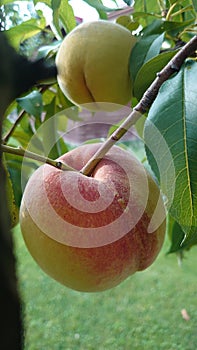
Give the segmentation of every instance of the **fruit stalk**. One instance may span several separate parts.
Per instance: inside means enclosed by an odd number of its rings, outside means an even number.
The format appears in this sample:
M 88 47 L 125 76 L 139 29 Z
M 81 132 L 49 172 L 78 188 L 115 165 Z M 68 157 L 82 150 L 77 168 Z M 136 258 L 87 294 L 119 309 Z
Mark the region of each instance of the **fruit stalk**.
M 131 113 L 120 126 L 102 145 L 94 155 L 88 162 L 81 170 L 80 172 L 86 176 L 90 176 L 95 167 L 98 163 L 105 155 L 116 142 L 121 139 L 122 136 L 128 131 L 130 127 L 136 123 L 138 119 L 142 116 L 142 113 L 141 113 L 134 109 Z
M 153 82 L 144 94 L 142 98 L 127 118 L 103 144 L 99 149 L 83 168 L 81 169 L 81 173 L 88 176 L 91 174 L 95 167 L 98 163 L 105 155 L 110 149 L 129 129 L 133 125 L 139 120 L 142 115 L 149 110 L 152 104 L 156 98 L 160 88 L 164 81 L 168 80 L 174 73 L 179 71 L 186 58 L 193 55 L 197 49 L 197 34 L 178 52 L 158 74 Z

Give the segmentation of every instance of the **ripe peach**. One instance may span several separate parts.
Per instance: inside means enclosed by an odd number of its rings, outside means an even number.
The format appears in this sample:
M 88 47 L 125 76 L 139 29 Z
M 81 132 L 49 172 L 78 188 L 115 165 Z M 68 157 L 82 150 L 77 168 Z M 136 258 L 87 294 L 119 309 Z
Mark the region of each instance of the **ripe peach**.
M 61 283 L 75 290 L 92 292 L 105 290 L 113 287 L 137 271 L 146 269 L 156 258 L 161 249 L 165 233 L 165 211 L 163 201 L 158 186 L 144 167 L 131 153 L 116 146 L 112 148 L 96 167 L 90 178 L 79 172 L 99 147 L 99 143 L 83 145 L 67 153 L 59 158 L 60 161 L 65 162 L 78 171 L 63 171 L 46 164 L 38 168 L 30 178 L 25 189 L 20 210 L 20 223 L 23 236 L 30 253 L 45 272 Z
M 109 107 L 115 109 L 120 108 L 130 102 L 132 97 L 132 83 L 129 71 L 129 58 L 132 50 L 136 42 L 136 38 L 131 33 L 128 29 L 119 24 L 104 20 L 81 23 L 65 37 L 58 51 L 56 59 L 56 63 L 58 71 L 58 82 L 60 87 L 67 98 L 77 105 L 85 105 L 87 109 L 98 110 L 104 105 L 108 109 Z M 106 101 L 108 104 L 101 104 Z

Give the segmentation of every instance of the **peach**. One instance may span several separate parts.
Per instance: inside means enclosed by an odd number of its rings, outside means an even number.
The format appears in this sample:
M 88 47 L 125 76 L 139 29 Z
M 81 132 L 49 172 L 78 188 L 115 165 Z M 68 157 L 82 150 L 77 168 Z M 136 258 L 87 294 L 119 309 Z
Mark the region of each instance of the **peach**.
M 98 110 L 102 107 L 115 109 L 120 108 L 130 102 L 132 97 L 132 83 L 129 71 L 129 58 L 136 41 L 136 39 L 129 30 L 119 24 L 104 20 L 81 23 L 65 37 L 61 44 L 57 54 L 56 61 L 58 72 L 58 82 L 60 87 L 67 98 L 77 105 L 85 107 L 91 110 Z M 101 103 L 108 102 L 105 104 Z
M 26 186 L 23 196 L 20 211 L 20 223 L 23 236 L 30 253 L 44 271 L 56 280 L 70 288 L 80 291 L 93 292 L 106 290 L 115 286 L 137 271 L 144 270 L 153 263 L 161 249 L 165 234 L 165 210 L 162 197 L 159 188 L 154 180 L 141 163 L 137 160 L 133 154 L 115 145 L 98 164 L 90 177 L 83 175 L 80 170 L 94 154 L 100 145 L 100 143 L 82 145 L 58 158 L 72 167 L 77 171 L 64 171 L 46 164 L 42 165 L 33 173 Z

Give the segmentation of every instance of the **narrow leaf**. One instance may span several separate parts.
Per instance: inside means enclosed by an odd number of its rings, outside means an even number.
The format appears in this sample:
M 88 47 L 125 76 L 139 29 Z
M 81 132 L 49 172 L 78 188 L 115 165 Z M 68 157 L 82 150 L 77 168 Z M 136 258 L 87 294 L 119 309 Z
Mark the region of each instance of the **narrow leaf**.
M 134 83 L 134 96 L 139 100 L 147 89 L 151 84 L 156 77 L 156 75 L 169 61 L 175 54 L 178 51 L 172 51 L 168 52 L 162 53 L 151 59 L 144 64 L 138 72 Z
M 146 62 L 151 59 L 151 58 L 157 56 L 155 55 L 159 54 L 163 41 L 164 37 L 164 33 L 160 34 L 162 35 L 157 36 L 153 42 L 151 44 L 149 50 L 148 49 L 145 59 L 144 63 L 145 62 Z
M 197 63 L 189 59 L 183 66 L 177 75 L 165 82 L 161 88 L 157 98 L 151 108 L 145 125 L 144 136 L 147 149 L 148 160 L 160 183 L 161 188 L 167 199 L 167 205 L 171 215 L 178 223 L 186 235 L 183 244 L 187 244 L 197 241 L 197 113 L 197 86 L 196 82 L 197 76 Z
M 5 159 L 5 157 L 3 157 L 3 162 L 5 170 L 6 176 L 6 190 L 8 206 L 10 217 L 11 223 L 11 227 L 13 227 L 18 223 L 19 217 L 19 209 L 16 204 L 13 187 L 14 189 L 14 185 L 10 176 L 10 174 L 8 170 L 7 163 Z
M 37 132 L 37 133 L 39 137 L 41 133 L 42 135 L 42 139 L 45 152 L 45 155 L 53 159 L 54 159 L 61 155 L 61 153 L 59 147 L 58 140 L 59 136 L 57 130 L 55 114 L 56 112 L 56 97 L 54 97 L 50 104 L 45 106 L 46 115 L 45 120 L 45 121 L 42 125 L 42 126 Z
M 162 35 L 154 34 L 156 35 L 151 35 L 143 37 L 137 42 L 132 51 L 129 64 L 130 64 L 130 73 L 133 80 L 134 81 L 139 70 L 146 62 L 155 56 L 159 54 L 161 47 L 163 39 L 163 33 Z
M 171 35 L 176 35 L 193 23 L 195 22 L 195 20 L 194 18 L 187 21 L 180 22 L 166 21 L 164 23 L 164 28 L 167 33 Z
M 53 10 L 59 9 L 59 8 L 61 4 L 61 0 L 51 0 L 51 6 Z
M 59 11 L 59 15 L 62 23 L 67 33 L 74 29 L 76 25 L 76 21 L 73 10 L 68 0 L 62 0 L 61 3 Z
M 150 13 L 160 13 L 160 9 L 158 1 L 152 0 L 136 0 L 134 4 L 134 8 L 135 12 L 140 12 L 140 11 L 145 13 L 149 12 Z
M 110 8 L 106 6 L 103 5 L 100 1 L 96 0 L 82 0 L 92 7 L 94 7 L 96 10 L 101 11 L 99 10 L 106 12 L 111 12 L 117 10 L 117 8 Z
M 192 0 L 193 6 L 195 10 L 196 12 L 197 10 L 197 0 Z
M 1 0 L 0 2 L 0 6 L 4 5 L 15 2 L 12 0 Z M 20 2 L 24 1 L 28 1 L 26 0 L 20 0 Z
M 59 21 L 59 8 L 61 4 L 61 0 L 52 0 L 51 2 L 51 6 L 53 14 L 53 23 L 55 27 L 60 38 L 62 38 L 62 34 Z
M 159 1 L 151 0 L 135 0 L 134 7 L 134 16 L 136 12 L 140 13 L 140 11 L 142 15 L 141 16 L 143 26 L 149 24 L 154 20 L 157 15 L 161 13 L 161 10 L 159 5 Z

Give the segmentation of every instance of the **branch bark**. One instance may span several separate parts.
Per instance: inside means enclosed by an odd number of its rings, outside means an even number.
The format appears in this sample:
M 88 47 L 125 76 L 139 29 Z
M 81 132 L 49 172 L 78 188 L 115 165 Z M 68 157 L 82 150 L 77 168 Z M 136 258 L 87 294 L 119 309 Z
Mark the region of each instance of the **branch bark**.
M 0 308 L 1 312 L 0 316 L 1 324 L 0 332 L 1 348 L 5 350 L 21 350 L 23 347 L 23 326 L 20 297 L 18 291 L 18 284 L 16 270 L 16 265 L 15 256 L 13 250 L 13 244 L 8 207 L 6 199 L 6 177 L 2 161 L 2 148 L 0 144 L 0 281 L 1 285 L 0 292 Z M 21 94 L 29 89 L 41 80 L 56 77 L 57 73 L 55 65 L 47 65 L 43 59 L 35 62 L 31 62 L 16 53 L 14 49 L 9 45 L 3 32 L 0 32 L 0 120 L 0 136 L 2 136 L 2 121 L 6 110 L 10 103 Z
M 6 177 L 2 162 L 2 150 L 0 146 L 0 281 L 1 285 L 0 290 L 0 308 L 1 312 L 0 315 L 1 325 L 0 332 L 1 348 L 7 350 L 5 349 L 21 350 L 23 345 L 23 326 L 21 308 L 21 303 L 18 291 L 18 286 L 16 272 L 16 263 L 13 251 L 13 245 L 12 236 L 10 228 L 10 223 L 6 198 Z M 0 33 L 0 48 L 1 46 L 0 55 L 0 106 L 0 136 L 2 133 L 2 121 L 5 111 L 8 106 L 13 95 L 12 84 L 12 68 L 8 51 L 7 43 L 4 37 Z
M 135 124 L 138 119 L 146 112 L 149 110 L 152 104 L 156 98 L 160 88 L 164 81 L 168 80 L 173 74 L 179 71 L 186 58 L 193 55 L 197 49 L 197 36 L 194 36 L 169 62 L 157 75 L 157 76 L 153 82 L 144 94 L 142 98 L 139 102 L 134 108 L 130 115 L 126 119 L 115 132 L 111 135 L 107 141 L 103 143 L 99 149 L 89 161 L 81 170 L 80 172 L 85 175 L 90 176 L 95 167 L 98 163 L 105 155 L 116 142 L 128 131 L 131 126 Z

